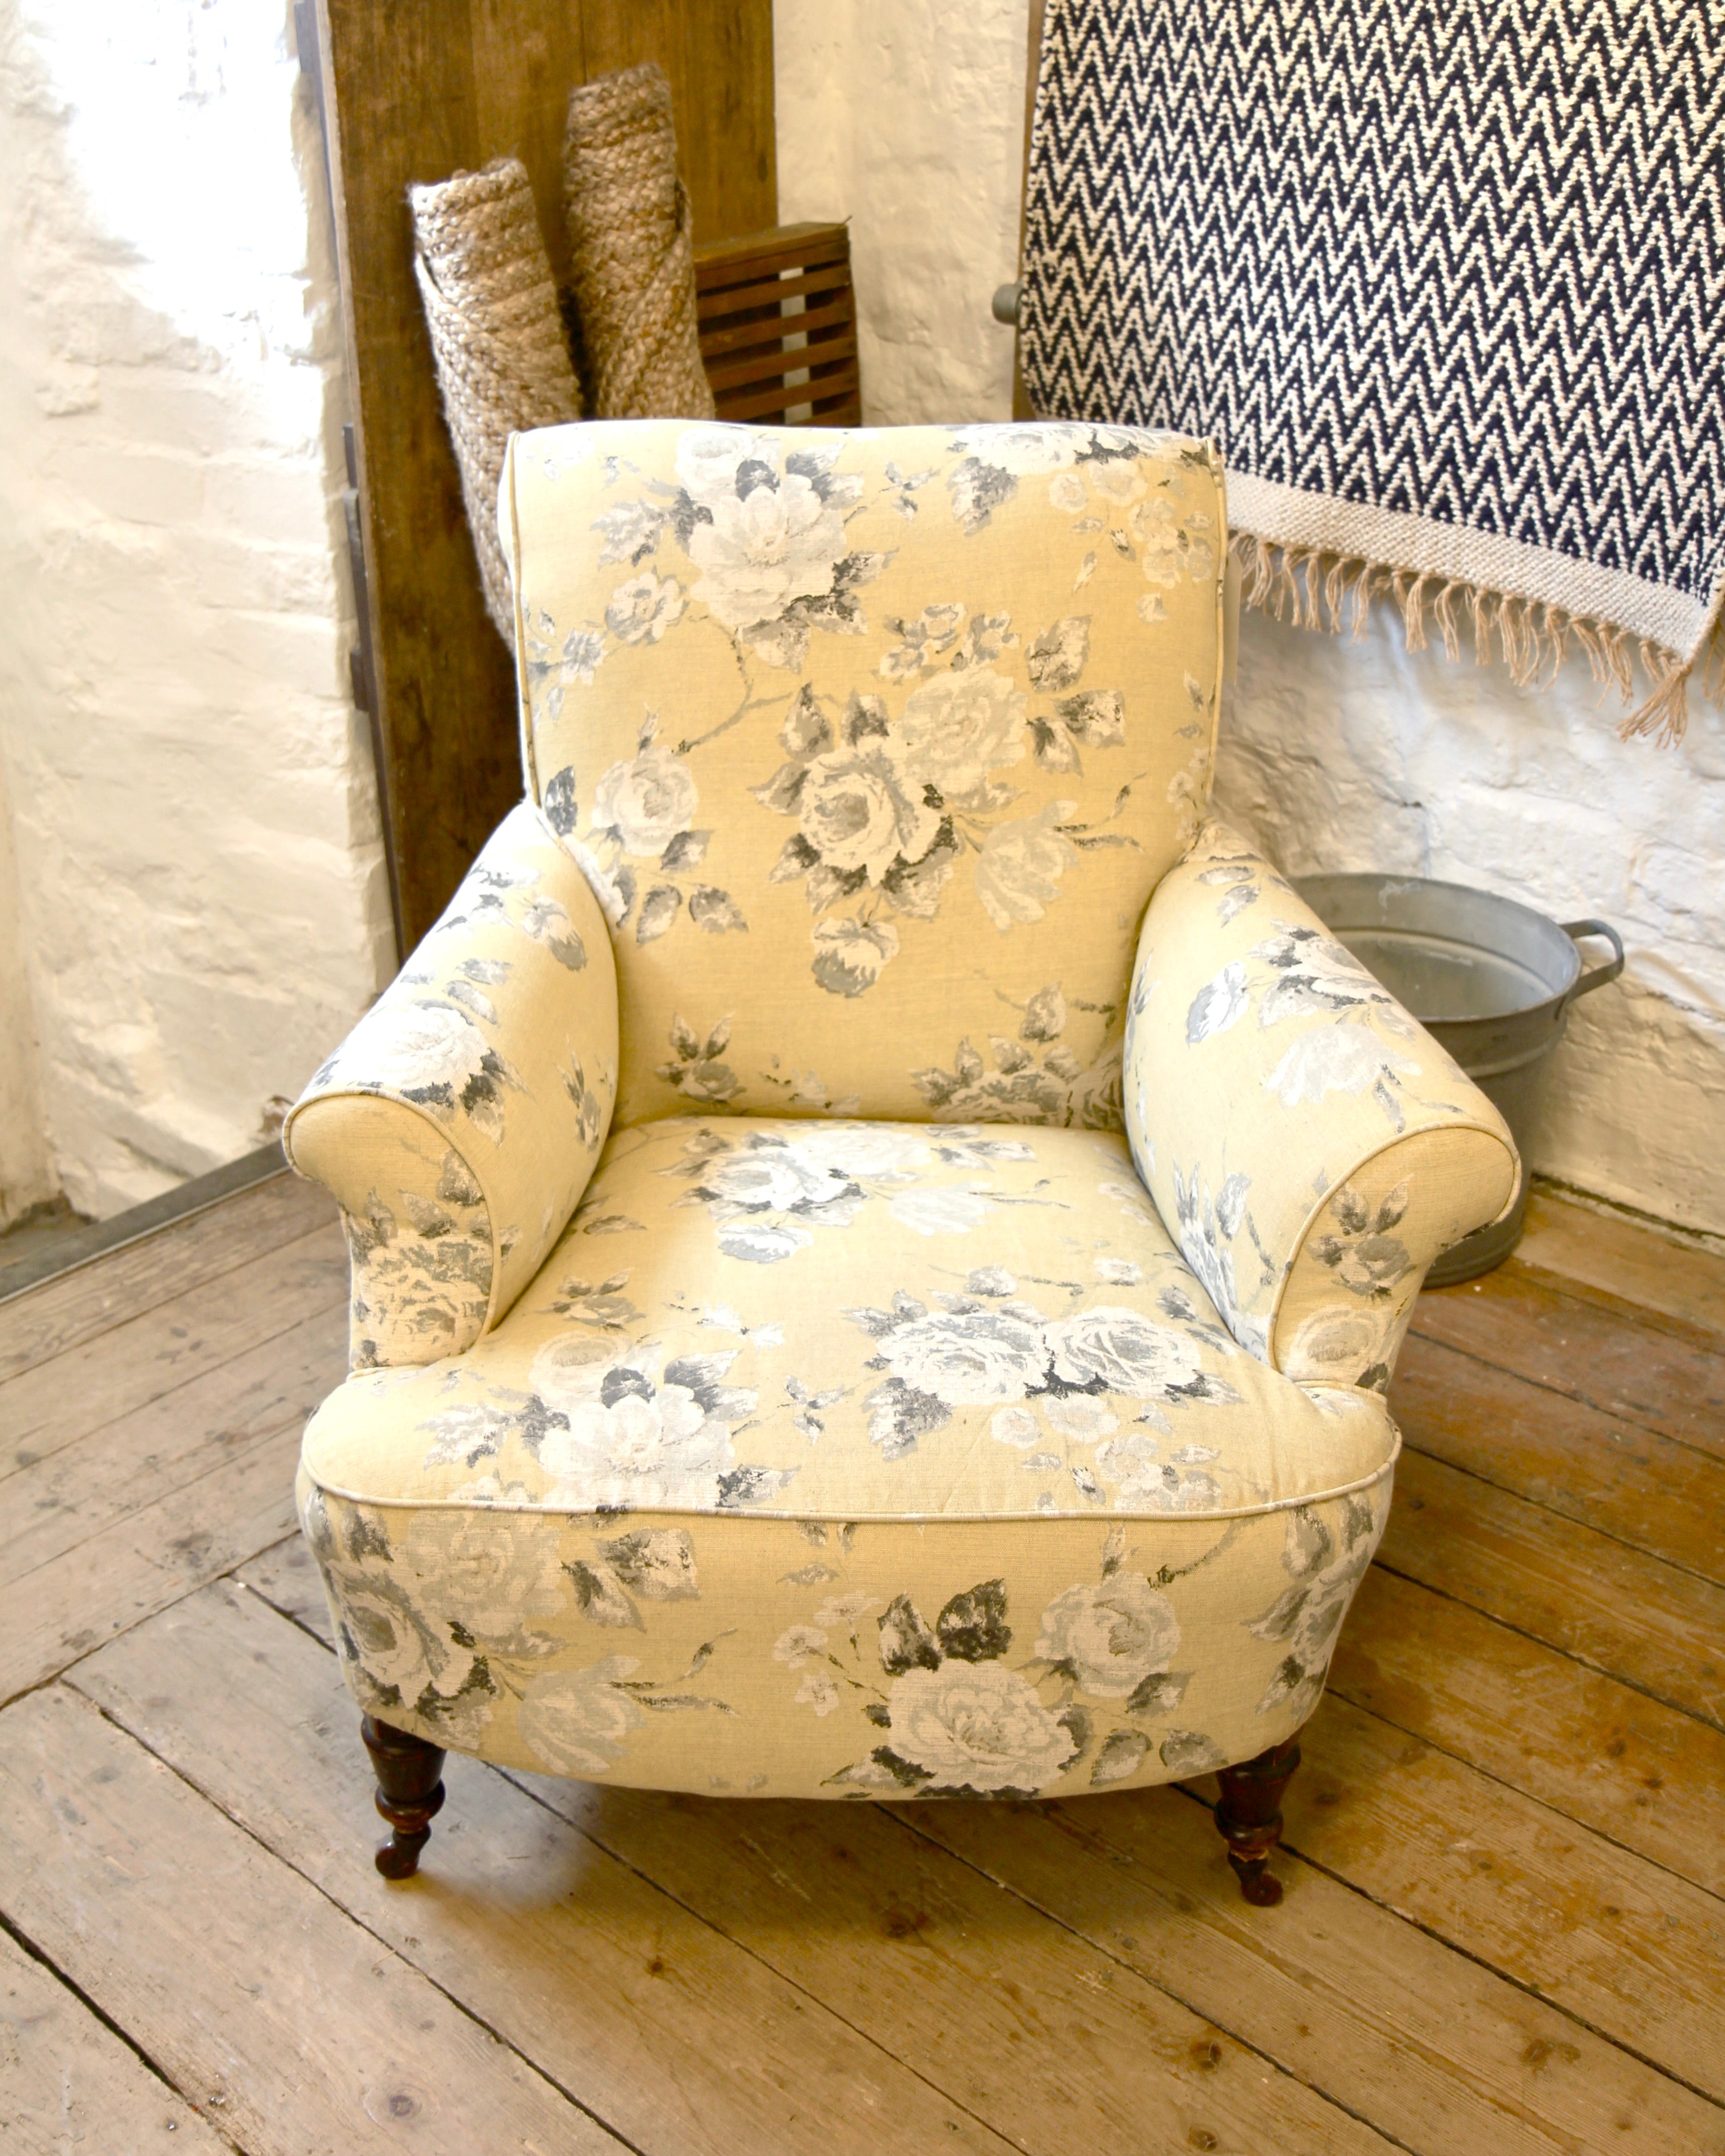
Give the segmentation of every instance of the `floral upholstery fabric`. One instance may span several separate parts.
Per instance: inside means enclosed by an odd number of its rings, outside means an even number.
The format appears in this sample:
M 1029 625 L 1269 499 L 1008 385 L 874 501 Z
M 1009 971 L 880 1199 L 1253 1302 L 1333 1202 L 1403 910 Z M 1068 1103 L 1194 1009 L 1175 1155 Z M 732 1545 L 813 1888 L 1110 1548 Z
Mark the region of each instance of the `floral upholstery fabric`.
M 1145 900 L 1192 839 L 1208 789 L 1218 706 L 1223 516 L 1220 465 L 1206 447 L 1135 430 L 1057 425 L 835 432 L 662 423 L 580 425 L 516 437 L 506 470 L 500 520 L 516 580 L 524 747 L 531 792 L 584 866 L 612 921 L 625 1016 L 618 1117 L 629 1123 L 684 1109 L 1117 1123 L 1121 994 Z M 990 1036 L 1014 1037 L 1026 1014 L 1054 1004 L 1060 1031 L 1033 1029 L 1004 1068 L 980 1064 Z
M 285 1133 L 293 1162 L 337 1194 L 354 1253 L 354 1370 L 307 1426 L 299 1493 L 355 1697 L 388 1722 L 515 1766 L 665 1788 L 832 1797 L 1062 1794 L 1189 1775 L 1279 1743 L 1316 1706 L 1340 1623 L 1384 1528 L 1398 1442 L 1381 1392 L 1425 1264 L 1509 1201 L 1517 1163 L 1496 1111 L 1258 859 L 1204 814 L 1216 717 L 1223 531 L 1219 466 L 1194 444 L 1116 429 L 1055 426 L 843 434 L 649 423 L 549 430 L 514 442 L 500 513 L 516 579 L 528 802 L 508 818 L 403 975 L 316 1076 Z
M 570 1228 L 527 1292 L 493 1332 L 458 1358 L 351 1378 L 307 1428 L 304 1459 L 320 1484 L 362 1499 L 575 1511 L 772 1512 L 827 1519 L 1240 1512 L 1351 1486 L 1382 1468 L 1392 1441 L 1380 1399 L 1350 1390 L 1309 1395 L 1238 1347 L 1147 1199 L 1119 1136 L 1009 1127 L 847 1124 L 675 1117 L 617 1132 Z
M 1332 1382 L 1384 1386 L 1425 1270 L 1444 1248 L 1504 1212 L 1516 1192 L 1520 1166 L 1507 1124 L 1485 1096 L 1304 904 L 1289 884 L 1224 824 L 1210 822 L 1183 861 L 1160 885 L 1145 916 L 1129 1002 L 1123 1083 L 1127 1128 L 1142 1179 L 1235 1337 L 1275 1367 Z
M 523 803 L 494 833 L 447 908 L 394 981 L 314 1076 L 287 1119 L 282 1139 L 290 1163 L 331 1188 L 342 1207 L 357 1273 L 353 1348 L 357 1363 L 424 1362 L 466 1345 L 521 1292 L 567 1223 L 596 1163 L 610 1123 L 616 1084 L 619 1014 L 610 935 L 585 879 L 536 810 Z
M 1378 1397 L 1353 1389 L 1302 1390 L 1239 1348 L 1146 1200 L 1119 1137 L 1061 1130 L 673 1118 L 617 1133 L 568 1230 L 524 1297 L 477 1348 L 420 1370 L 359 1373 L 321 1409 L 306 1434 L 302 1499 L 357 1696 L 388 1720 L 518 1764 L 658 1785 L 802 1794 L 1033 1793 L 1168 1779 L 1277 1742 L 1314 1703 L 1341 1615 L 1382 1530 L 1397 1439 Z

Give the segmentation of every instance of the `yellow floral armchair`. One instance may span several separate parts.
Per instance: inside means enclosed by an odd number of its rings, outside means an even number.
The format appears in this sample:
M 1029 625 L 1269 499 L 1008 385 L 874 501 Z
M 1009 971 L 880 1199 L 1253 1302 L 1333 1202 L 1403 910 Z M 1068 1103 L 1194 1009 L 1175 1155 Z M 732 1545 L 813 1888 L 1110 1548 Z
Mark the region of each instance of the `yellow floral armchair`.
M 443 918 L 291 1111 L 289 1157 L 340 1200 L 353 1254 L 352 1373 L 307 1426 L 299 1496 L 393 1830 L 379 1867 L 405 1876 L 426 1840 L 447 1747 L 520 1768 L 699 1793 L 846 1799 L 1066 1796 L 1221 1771 L 1219 1820 L 1248 1896 L 1270 1901 L 1278 1802 L 1348 1603 L 1384 1529 L 1398 1443 L 1384 1392 L 1422 1274 L 1439 1251 L 1506 1207 L 1519 1168 L 1493 1107 L 1248 847 L 1206 817 L 1219 696 L 1224 514 L 1220 465 L 1205 445 L 1132 430 L 1053 424 L 823 433 L 651 422 L 549 429 L 512 442 L 499 512 L 514 582 L 526 798 L 489 841 Z

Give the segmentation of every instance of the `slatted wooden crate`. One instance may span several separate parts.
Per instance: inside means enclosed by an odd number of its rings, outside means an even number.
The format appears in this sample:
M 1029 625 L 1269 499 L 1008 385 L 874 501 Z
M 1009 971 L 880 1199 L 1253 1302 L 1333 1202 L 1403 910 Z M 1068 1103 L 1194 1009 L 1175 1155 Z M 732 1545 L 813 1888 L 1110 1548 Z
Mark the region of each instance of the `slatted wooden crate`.
M 699 341 L 721 419 L 837 426 L 861 424 L 860 372 L 848 228 L 845 223 L 805 223 L 698 247 L 696 251 Z

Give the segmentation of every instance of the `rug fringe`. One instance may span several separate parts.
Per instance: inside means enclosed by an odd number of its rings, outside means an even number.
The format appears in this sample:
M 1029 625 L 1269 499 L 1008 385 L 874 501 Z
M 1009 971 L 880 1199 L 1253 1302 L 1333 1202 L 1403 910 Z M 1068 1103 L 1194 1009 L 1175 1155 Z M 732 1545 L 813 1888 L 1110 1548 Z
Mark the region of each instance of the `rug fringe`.
M 1586 656 L 1595 683 L 1635 705 L 1617 729 L 1621 737 L 1651 737 L 1664 746 L 1681 741 L 1687 726 L 1689 680 L 1698 666 L 1701 692 L 1711 701 L 1725 703 L 1725 617 L 1715 622 L 1702 654 L 1691 661 L 1599 618 L 1575 616 L 1548 603 L 1317 548 L 1289 546 L 1238 532 L 1230 542 L 1241 569 L 1243 603 L 1303 628 L 1341 634 L 1346 622 L 1355 641 L 1363 636 L 1374 595 L 1389 595 L 1400 613 L 1407 649 L 1415 653 L 1429 648 L 1428 624 L 1434 624 L 1445 655 L 1454 662 L 1462 656 L 1462 610 L 1471 614 L 1476 663 L 1491 665 L 1500 655 L 1516 687 L 1548 686 L 1561 667 L 1572 640 Z M 1650 688 L 1637 703 L 1636 659 Z

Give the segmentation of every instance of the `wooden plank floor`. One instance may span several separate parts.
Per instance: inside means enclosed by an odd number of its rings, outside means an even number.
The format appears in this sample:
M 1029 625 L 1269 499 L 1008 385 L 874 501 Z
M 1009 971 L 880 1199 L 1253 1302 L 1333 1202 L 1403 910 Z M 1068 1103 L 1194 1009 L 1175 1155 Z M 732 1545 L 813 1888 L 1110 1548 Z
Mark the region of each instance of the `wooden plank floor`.
M 19 2151 L 471 2152 L 1172 2152 L 1725 2154 L 1725 1259 L 1543 1195 L 1520 1255 L 1486 1281 L 1423 1298 L 1392 1399 L 1409 1443 L 1388 1537 L 1350 1619 L 1289 1800 L 1282 1905 L 1257 1912 L 1239 1900 L 1197 1784 L 1042 1807 L 729 1804 L 511 1776 L 456 1758 L 425 1876 L 391 1887 L 371 1867 L 370 1782 L 290 1503 L 299 1428 L 342 1367 L 345 1254 L 327 1202 L 284 1176 L 0 1306 L 0 2138 Z

